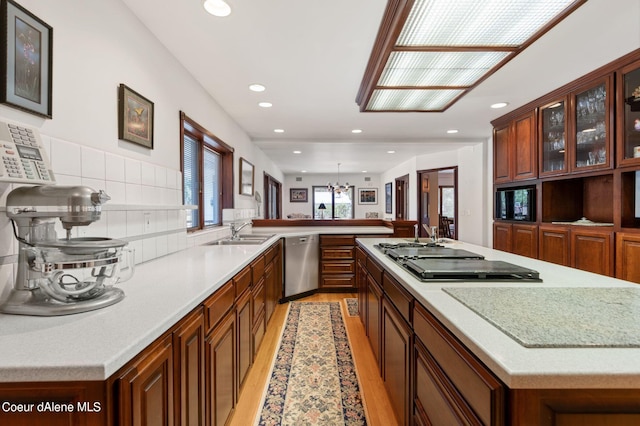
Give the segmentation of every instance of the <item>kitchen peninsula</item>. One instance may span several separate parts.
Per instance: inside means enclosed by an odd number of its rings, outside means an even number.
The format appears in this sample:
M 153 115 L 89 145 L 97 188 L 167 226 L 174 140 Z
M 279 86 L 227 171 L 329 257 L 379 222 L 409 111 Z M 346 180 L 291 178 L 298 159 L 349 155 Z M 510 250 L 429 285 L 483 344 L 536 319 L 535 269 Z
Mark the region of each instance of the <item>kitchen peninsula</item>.
M 162 368 L 170 384 L 178 390 L 184 378 L 182 369 L 171 367 L 176 360 L 203 353 L 187 344 L 176 345 L 203 309 L 209 313 L 200 318 L 200 327 L 214 330 L 203 344 L 207 349 L 200 362 L 236 349 L 226 346 L 225 335 L 241 344 L 246 328 L 254 339 L 260 336 L 249 329 L 264 313 L 260 306 L 268 282 L 277 282 L 282 237 L 301 230 L 290 227 L 280 230 L 262 245 L 200 245 L 137 266 L 135 276 L 121 286 L 127 296 L 122 302 L 105 309 L 69 316 L 44 318 L 2 315 L 0 333 L 0 401 L 13 403 L 23 401 L 100 402 L 101 413 L 74 413 L 90 424 L 127 423 L 122 411 L 137 409 L 122 403 L 135 395 L 161 399 L 167 411 L 153 413 L 179 424 L 186 411 L 180 409 L 180 391 L 149 395 L 134 386 L 132 395 L 121 395 L 130 388 L 114 378 L 135 378 L 147 368 Z M 413 363 L 424 360 L 432 372 L 443 371 L 444 375 L 419 376 L 414 395 L 408 386 L 402 402 L 406 408 L 405 423 L 410 424 L 423 394 L 425 379 L 433 378 L 449 392 L 449 399 L 471 418 L 490 419 L 486 424 L 509 424 L 512 418 L 540 420 L 522 424 L 545 424 L 544 413 L 556 410 L 556 416 L 563 415 L 562 408 L 597 410 L 605 405 L 635 421 L 640 409 L 640 367 L 637 362 L 640 352 L 639 347 L 595 348 L 525 348 L 442 289 L 492 289 L 547 289 L 602 288 L 636 290 L 635 284 L 460 242 L 448 242 L 445 246 L 468 250 L 494 260 L 502 260 L 540 271 L 543 283 L 475 282 L 421 283 L 373 247 L 380 241 L 404 240 L 384 238 L 357 238 L 358 262 L 378 266 L 381 275 L 367 267 L 374 286 L 379 284 L 381 331 L 390 330 L 389 325 L 404 322 L 409 344 L 407 374 L 413 374 Z M 463 361 L 452 370 L 438 358 L 441 348 L 455 348 L 448 359 Z M 201 407 L 216 407 L 222 401 L 203 388 Z M 365 229 L 316 227 L 318 233 L 360 233 Z M 229 376 L 232 396 L 241 397 L 241 375 Z M 418 343 L 428 330 L 444 344 Z M 234 308 L 228 313 L 210 308 L 225 301 Z M 381 365 L 390 367 L 381 344 Z M 210 408 L 200 413 L 205 419 L 216 413 Z M 396 342 L 389 333 L 382 333 L 382 341 Z M 0 412 L 0 423 L 9 416 L 21 414 Z M 363 309 L 374 314 L 372 303 L 364 303 Z M 208 381 L 216 371 L 206 366 Z M 27 417 L 30 424 L 38 424 L 38 418 Z M 545 319 L 541 317 L 532 319 L 532 325 Z M 480 381 L 456 380 L 479 377 Z M 398 303 L 408 301 L 407 310 Z M 572 395 L 576 395 L 581 401 L 578 406 Z M 247 323 L 244 306 L 249 306 Z M 139 353 L 150 355 L 141 361 Z M 240 345 L 236 353 L 246 353 Z M 401 380 L 411 383 L 408 375 Z M 487 407 L 486 398 L 493 402 Z

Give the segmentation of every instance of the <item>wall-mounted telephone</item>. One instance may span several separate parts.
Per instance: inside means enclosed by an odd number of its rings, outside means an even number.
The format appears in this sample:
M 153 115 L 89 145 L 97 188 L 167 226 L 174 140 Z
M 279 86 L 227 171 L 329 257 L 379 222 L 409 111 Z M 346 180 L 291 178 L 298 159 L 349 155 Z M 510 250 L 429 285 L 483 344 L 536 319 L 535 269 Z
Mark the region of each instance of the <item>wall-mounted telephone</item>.
M 55 177 L 51 169 L 49 160 L 43 146 L 39 132 L 36 128 L 29 127 L 22 125 L 0 121 L 0 181 L 7 182 L 38 184 L 55 184 Z

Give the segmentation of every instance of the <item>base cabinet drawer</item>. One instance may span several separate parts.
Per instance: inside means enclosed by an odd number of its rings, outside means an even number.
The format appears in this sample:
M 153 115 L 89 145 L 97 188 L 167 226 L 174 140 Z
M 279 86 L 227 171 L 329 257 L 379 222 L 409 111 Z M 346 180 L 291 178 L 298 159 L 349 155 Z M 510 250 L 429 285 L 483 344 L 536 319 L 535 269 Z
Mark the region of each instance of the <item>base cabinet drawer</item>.
M 414 303 L 413 323 L 416 339 L 427 351 L 451 388 L 456 391 L 462 401 L 460 405 L 469 407 L 482 424 L 491 425 L 504 425 L 506 387 L 483 365 L 420 304 Z M 445 385 L 441 391 L 450 393 Z
M 421 343 L 415 342 L 415 368 L 414 411 L 414 419 L 417 419 L 417 424 L 432 425 L 482 424 L 449 382 L 446 376 Z
M 321 278 L 321 287 L 326 289 L 327 288 L 351 288 L 355 287 L 355 275 L 323 275 Z

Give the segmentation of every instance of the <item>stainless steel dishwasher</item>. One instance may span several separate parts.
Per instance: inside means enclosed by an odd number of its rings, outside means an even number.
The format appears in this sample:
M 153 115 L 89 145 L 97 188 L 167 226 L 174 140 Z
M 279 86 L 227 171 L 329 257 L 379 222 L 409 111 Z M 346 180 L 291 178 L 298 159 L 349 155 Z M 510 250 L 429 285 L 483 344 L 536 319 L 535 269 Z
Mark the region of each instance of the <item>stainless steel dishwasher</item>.
M 319 239 L 318 235 L 303 235 L 301 236 L 295 236 L 285 237 L 285 271 L 284 296 L 285 300 L 303 296 L 318 289 L 319 279 Z

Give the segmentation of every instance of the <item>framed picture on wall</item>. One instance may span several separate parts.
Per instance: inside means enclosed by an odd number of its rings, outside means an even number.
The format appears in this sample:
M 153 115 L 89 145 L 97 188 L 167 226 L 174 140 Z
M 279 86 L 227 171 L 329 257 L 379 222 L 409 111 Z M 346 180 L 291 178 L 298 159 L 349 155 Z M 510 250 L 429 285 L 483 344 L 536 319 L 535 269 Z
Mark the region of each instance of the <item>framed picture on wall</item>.
M 385 213 L 389 213 L 388 214 L 392 213 L 392 183 L 390 182 L 385 184 Z
M 52 42 L 53 30 L 50 26 L 16 3 L 10 0 L 1 0 L 2 20 L 2 41 L 0 42 L 3 61 L 2 67 L 4 79 L 1 85 L 0 102 L 9 106 L 26 111 L 30 113 L 48 118 L 52 118 Z
M 153 150 L 154 116 L 154 104 L 149 100 L 125 85 L 120 83 L 118 95 L 118 138 L 144 146 Z
M 308 202 L 308 189 L 306 188 L 290 188 L 290 202 Z
M 359 188 L 358 191 L 359 196 L 358 201 L 359 199 L 359 204 L 377 204 L 377 188 Z

